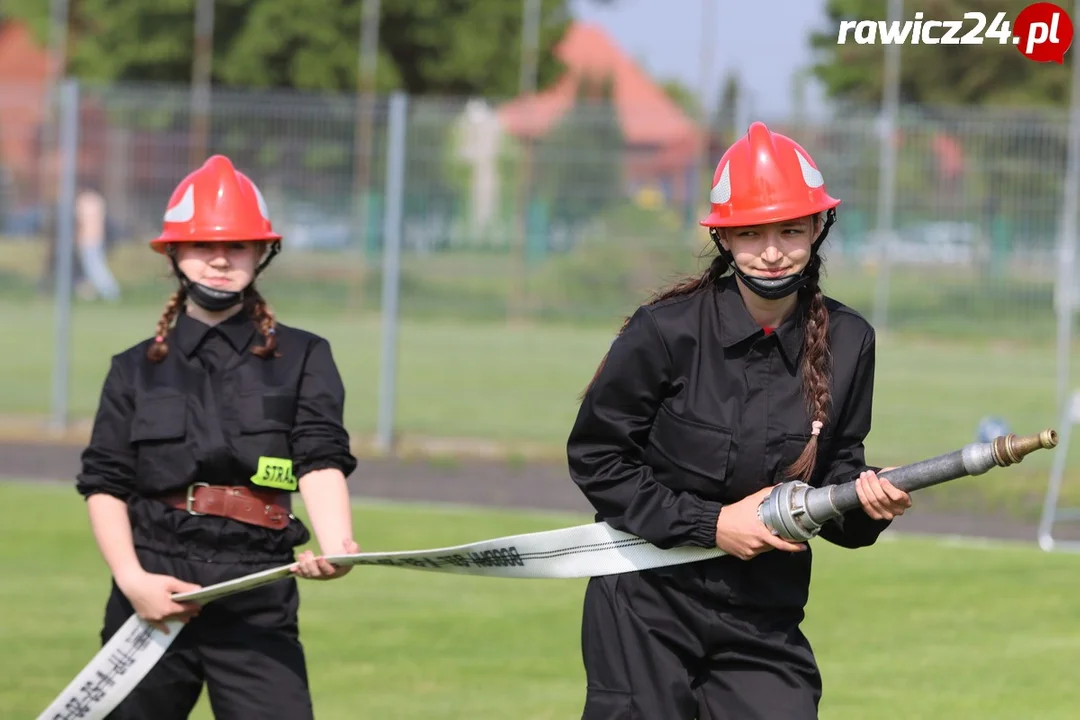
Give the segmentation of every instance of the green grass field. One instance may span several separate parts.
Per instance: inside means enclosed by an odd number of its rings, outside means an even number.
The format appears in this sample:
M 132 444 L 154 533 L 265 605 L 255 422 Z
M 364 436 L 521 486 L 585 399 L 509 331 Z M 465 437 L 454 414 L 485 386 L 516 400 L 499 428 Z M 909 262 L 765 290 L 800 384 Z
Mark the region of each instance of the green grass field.
M 814 646 L 825 679 L 824 720 L 946 718 L 1073 719 L 1080 694 L 1073 669 L 1080 660 L 1080 625 L 1076 624 L 1075 598 L 1080 590 L 1077 555 L 1041 553 L 1031 545 L 961 546 L 936 540 L 886 536 L 876 547 L 850 552 L 817 540 L 812 598 L 804 628 Z M 579 716 L 584 678 L 577 650 L 583 580 L 513 580 L 463 577 L 389 568 L 358 568 L 341 582 L 304 584 L 301 620 L 318 718 L 561 720 Z M 0 675 L 0 718 L 34 717 L 93 656 L 109 581 L 89 531 L 83 503 L 69 486 L 0 483 L 0 505 L 9 509 L 0 528 L 0 563 L 6 572 L 0 595 L 6 621 L 0 625 L 6 671 Z M 357 536 L 366 550 L 420 549 L 587 522 L 582 516 L 391 505 L 356 505 Z M 211 718 L 205 697 L 195 718 Z

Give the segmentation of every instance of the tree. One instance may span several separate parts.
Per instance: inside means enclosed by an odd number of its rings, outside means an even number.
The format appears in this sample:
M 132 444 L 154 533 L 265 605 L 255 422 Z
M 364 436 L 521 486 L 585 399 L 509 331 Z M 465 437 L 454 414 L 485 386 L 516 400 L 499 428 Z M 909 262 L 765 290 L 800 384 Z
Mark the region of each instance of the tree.
M 732 136 L 738 132 L 736 125 L 739 119 L 741 88 L 738 72 L 730 69 L 725 75 L 721 87 L 718 102 L 714 110 L 710 125 L 713 133 L 725 142 L 732 140 Z
M 671 100 L 690 118 L 696 120 L 701 114 L 701 104 L 695 92 L 677 79 L 668 79 L 659 83 L 660 87 Z
M 1062 106 L 1068 103 L 1069 66 L 1034 62 L 1023 57 L 1011 41 L 1001 44 L 995 39 L 986 38 L 981 45 L 904 44 L 901 49 L 900 96 L 903 104 L 942 105 Z M 821 57 L 813 72 L 823 82 L 829 97 L 850 103 L 879 105 L 883 94 L 884 44 L 859 44 L 853 32 L 848 32 L 846 43 L 837 44 L 841 21 L 886 20 L 885 3 L 880 0 L 829 0 L 827 6 L 828 23 L 825 30 L 811 34 L 811 44 Z M 917 5 L 906 3 L 903 19 L 914 20 L 916 10 L 922 12 L 922 19 L 963 21 L 958 37 L 974 28 L 974 20 L 964 20 L 964 12 L 978 11 L 985 15 L 988 29 L 999 12 L 1004 12 L 1010 25 L 1030 0 L 925 0 Z M 934 33 L 939 36 L 944 32 L 939 28 Z
M 470 0 L 381 0 L 377 89 L 383 92 L 394 88 L 417 94 L 512 96 L 518 92 L 523 2 L 516 0 L 477 3 Z M 350 91 L 356 89 L 362 0 L 215 0 L 213 82 L 218 86 Z M 70 0 L 68 48 L 69 70 L 75 76 L 92 80 L 185 83 L 191 81 L 194 23 L 192 0 Z M 538 53 L 538 85 L 542 87 L 561 73 L 552 51 L 569 23 L 569 0 L 543 0 Z M 6 0 L 5 16 L 28 23 L 44 46 L 48 39 L 49 3 L 38 0 Z M 590 0 L 609 5 L 614 0 Z
M 535 158 L 534 180 L 538 196 L 543 198 L 557 214 L 559 220 L 574 223 L 584 222 L 597 215 L 623 196 L 622 156 L 625 150 L 625 143 L 613 100 L 612 81 L 608 78 L 591 78 L 586 76 L 580 79 L 574 106 L 548 136 L 539 141 Z

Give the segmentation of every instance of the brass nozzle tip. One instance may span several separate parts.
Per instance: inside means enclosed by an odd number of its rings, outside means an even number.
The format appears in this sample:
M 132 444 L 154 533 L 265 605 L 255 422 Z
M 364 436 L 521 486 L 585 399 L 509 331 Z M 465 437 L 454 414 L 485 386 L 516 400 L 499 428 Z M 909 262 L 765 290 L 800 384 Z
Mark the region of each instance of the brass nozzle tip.
M 1056 447 L 1058 443 L 1058 437 L 1055 430 L 1048 428 L 1035 435 L 1019 436 L 1012 434 L 995 438 L 992 442 L 992 451 L 996 464 L 1003 467 L 1019 463 L 1027 455 L 1039 449 L 1048 449 Z

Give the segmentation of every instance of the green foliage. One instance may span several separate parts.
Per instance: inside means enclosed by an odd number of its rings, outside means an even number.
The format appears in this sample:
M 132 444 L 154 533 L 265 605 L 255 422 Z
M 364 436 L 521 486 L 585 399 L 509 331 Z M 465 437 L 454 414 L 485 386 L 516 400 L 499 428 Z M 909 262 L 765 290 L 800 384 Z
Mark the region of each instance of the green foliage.
M 465 95 L 478 94 L 512 96 L 518 92 L 521 55 L 522 2 L 474 2 L 467 0 L 384 0 L 383 23 L 380 28 L 381 42 L 402 74 L 402 87 L 413 93 L 431 93 Z M 538 86 L 544 86 L 560 73 L 561 68 L 551 52 L 569 24 L 566 0 L 542 0 L 538 61 Z
M 398 88 L 414 94 L 446 94 L 512 96 L 518 92 L 521 55 L 522 3 L 457 0 L 382 0 L 376 87 L 381 92 Z M 363 0 L 215 0 L 212 74 L 215 86 L 333 90 L 356 89 Z M 71 0 L 68 56 L 72 75 L 89 80 L 184 83 L 191 79 L 194 44 L 194 7 L 191 0 Z M 560 73 L 560 67 L 552 51 L 569 23 L 568 0 L 543 0 L 538 52 L 538 85 L 544 86 Z M 38 0 L 7 0 L 4 15 L 28 23 L 43 46 L 48 41 L 49 3 Z
M 901 46 L 901 102 L 928 105 L 995 105 L 1019 107 L 1066 105 L 1068 100 L 1069 65 L 1033 62 L 1023 57 L 1011 43 L 1000 44 L 992 38 L 979 45 L 905 44 Z M 826 8 L 828 19 L 826 30 L 811 34 L 811 44 L 820 56 L 814 71 L 831 97 L 849 102 L 878 104 L 882 99 L 885 45 L 879 44 L 858 44 L 850 32 L 846 44 L 837 44 L 837 34 L 842 20 L 886 20 L 886 4 L 880 0 L 829 0 Z M 986 16 L 988 28 L 999 11 L 1007 13 L 1006 19 L 1011 23 L 1030 0 L 926 0 L 918 5 L 906 3 L 902 19 L 913 19 L 916 11 L 923 12 L 923 20 L 963 20 L 965 12 L 980 11 Z M 966 20 L 958 36 L 974 27 L 974 20 Z
M 225 17 L 215 20 L 215 81 L 225 86 L 280 87 L 330 91 L 357 88 L 358 58 L 362 3 L 351 0 L 324 0 L 318 3 L 309 3 L 302 0 L 259 0 L 249 3 L 243 2 Z M 396 69 L 387 59 L 385 49 L 380 47 L 375 87 L 381 88 L 398 84 Z
M 718 102 L 712 114 L 710 130 L 720 138 L 725 146 L 733 142 L 738 118 L 738 105 L 740 100 L 741 88 L 738 73 L 729 70 L 722 80 Z
M 701 104 L 696 92 L 678 80 L 674 79 L 667 79 L 658 84 L 667 95 L 690 118 L 698 118 L 702 111 Z
M 581 78 L 574 106 L 548 135 L 537 142 L 532 175 L 532 184 L 538 196 L 557 209 L 559 220 L 575 224 L 583 222 L 601 213 L 608 207 L 622 198 L 623 177 L 622 158 L 626 148 L 612 96 L 613 92 L 611 81 L 606 78 Z
M 419 214 L 448 212 L 455 215 L 460 197 L 453 168 L 446 165 L 445 160 L 448 153 L 452 151 L 455 125 L 460 119 L 462 108 L 455 103 L 414 102 L 411 107 L 406 135 L 406 153 L 405 186 L 413 204 L 420 203 Z
M 697 257 L 702 251 L 686 242 L 677 218 L 668 213 L 646 210 L 633 205 L 620 205 L 593 222 L 574 248 L 564 254 L 551 256 L 536 273 L 530 284 L 547 316 L 576 316 L 594 319 L 619 318 L 629 314 L 659 288 L 682 274 L 700 272 L 704 267 Z

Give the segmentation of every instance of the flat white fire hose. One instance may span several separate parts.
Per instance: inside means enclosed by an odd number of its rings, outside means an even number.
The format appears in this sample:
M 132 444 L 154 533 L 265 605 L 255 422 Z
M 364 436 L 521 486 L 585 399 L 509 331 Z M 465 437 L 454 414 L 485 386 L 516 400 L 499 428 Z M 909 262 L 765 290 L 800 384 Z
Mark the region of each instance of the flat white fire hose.
M 689 547 L 661 549 L 637 537 L 614 529 L 605 523 L 595 523 L 565 528 L 510 536 L 436 549 L 327 556 L 328 561 L 341 566 L 372 565 L 468 575 L 513 578 L 586 578 L 683 564 L 725 555 L 722 550 Z M 37 720 L 102 720 L 144 679 L 185 626 L 177 621 L 168 623 L 168 635 L 133 614 L 41 715 Z M 175 600 L 202 603 L 267 584 L 289 576 L 292 565 L 285 565 L 175 596 Z

